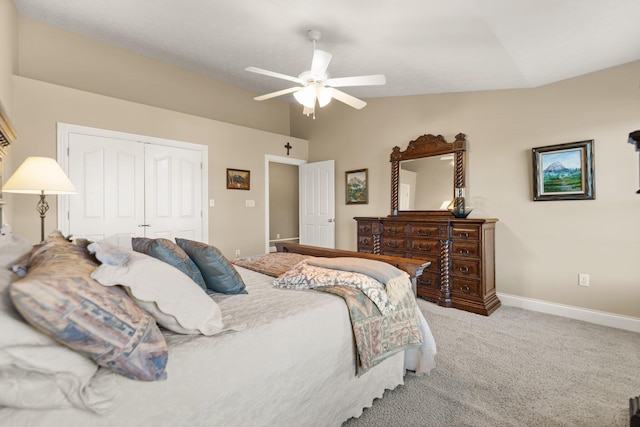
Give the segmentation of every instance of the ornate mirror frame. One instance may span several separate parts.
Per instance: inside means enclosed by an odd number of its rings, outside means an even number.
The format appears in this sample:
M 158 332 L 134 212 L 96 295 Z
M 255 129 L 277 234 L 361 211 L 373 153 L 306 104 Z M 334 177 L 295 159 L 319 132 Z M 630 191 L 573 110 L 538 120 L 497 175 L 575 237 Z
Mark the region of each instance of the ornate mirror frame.
M 410 142 L 405 150 L 401 152 L 398 146 L 394 147 L 390 156 L 391 166 L 391 215 L 396 217 L 399 213 L 411 215 L 415 213 L 428 212 L 437 214 L 450 215 L 450 212 L 446 210 L 442 211 L 437 210 L 431 211 L 398 211 L 399 203 L 399 190 L 400 162 L 404 160 L 408 160 L 453 154 L 455 158 L 454 170 L 453 195 L 455 206 L 464 206 L 465 169 L 466 155 L 466 136 L 460 133 L 455 136 L 455 141 L 448 143 L 441 135 L 435 136 L 431 134 L 425 134 Z

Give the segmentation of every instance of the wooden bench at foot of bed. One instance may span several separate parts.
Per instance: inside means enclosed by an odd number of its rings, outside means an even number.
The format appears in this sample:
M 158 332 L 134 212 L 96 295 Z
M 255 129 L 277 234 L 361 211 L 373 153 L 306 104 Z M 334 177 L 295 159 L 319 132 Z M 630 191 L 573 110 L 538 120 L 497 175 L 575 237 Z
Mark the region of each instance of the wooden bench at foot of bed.
M 282 242 L 275 244 L 277 252 L 287 252 L 320 257 L 347 257 L 364 258 L 388 263 L 408 273 L 410 277 L 414 294 L 416 294 L 416 278 L 420 276 L 425 268 L 429 266 L 431 262 L 405 258 L 344 250 L 338 249 L 334 249 L 291 243 Z

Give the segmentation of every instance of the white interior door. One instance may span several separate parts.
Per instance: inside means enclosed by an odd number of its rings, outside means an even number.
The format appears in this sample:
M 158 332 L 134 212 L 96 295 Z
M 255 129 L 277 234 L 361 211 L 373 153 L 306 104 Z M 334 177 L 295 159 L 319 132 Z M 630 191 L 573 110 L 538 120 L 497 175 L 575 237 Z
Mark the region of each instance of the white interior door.
M 143 236 L 144 232 L 138 225 L 144 222 L 144 153 L 143 144 L 99 136 L 71 133 L 68 139 L 68 175 L 80 194 L 69 197 L 69 210 L 68 214 L 69 226 L 68 233 L 76 237 L 84 237 L 91 240 L 100 240 L 112 235 L 120 243 L 126 241 L 135 236 Z
M 303 244 L 331 248 L 335 248 L 335 189 L 334 160 L 304 164 L 299 167 L 300 238 L 300 243 Z
M 145 177 L 146 182 L 145 199 L 145 236 L 155 238 L 163 237 L 172 240 L 177 237 L 193 240 L 201 240 L 202 230 L 201 223 L 202 209 L 201 186 L 202 164 L 202 153 L 198 151 L 158 145 L 146 144 L 145 149 Z

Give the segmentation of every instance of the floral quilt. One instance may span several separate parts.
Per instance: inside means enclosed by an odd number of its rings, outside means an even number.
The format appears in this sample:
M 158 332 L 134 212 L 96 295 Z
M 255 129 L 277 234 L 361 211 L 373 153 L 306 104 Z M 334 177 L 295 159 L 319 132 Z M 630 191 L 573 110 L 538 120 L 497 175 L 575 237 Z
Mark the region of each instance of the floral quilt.
M 421 346 L 423 342 L 420 330 L 416 304 L 408 275 L 403 274 L 393 279 L 394 299 L 390 300 L 385 290 L 385 285 L 363 273 L 332 269 L 310 265 L 306 261 L 302 261 L 293 268 L 277 278 L 273 286 L 294 289 L 312 289 L 337 295 L 343 298 L 348 307 L 357 349 L 357 375 L 361 375 L 386 358 L 402 350 Z M 404 285 L 400 285 L 400 277 L 405 278 Z

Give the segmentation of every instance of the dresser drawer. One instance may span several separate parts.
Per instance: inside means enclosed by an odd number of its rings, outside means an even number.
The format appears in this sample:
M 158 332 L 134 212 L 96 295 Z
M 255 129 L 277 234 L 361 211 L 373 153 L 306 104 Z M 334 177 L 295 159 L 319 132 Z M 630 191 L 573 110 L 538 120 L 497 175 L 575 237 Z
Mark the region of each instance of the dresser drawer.
M 458 276 L 465 276 L 475 278 L 480 278 L 480 260 L 464 259 L 459 259 L 451 258 L 452 265 L 451 274 Z
M 459 278 L 453 278 L 450 286 L 452 295 L 466 297 L 479 297 L 481 294 L 481 283 L 478 281 L 470 280 Z
M 451 248 L 451 256 L 468 257 L 479 257 L 479 241 L 453 241 Z
M 404 237 L 396 237 L 398 238 L 382 236 L 384 237 L 381 240 L 382 249 L 385 253 L 389 251 L 396 252 L 405 252 L 406 250 L 405 245 L 405 241 Z
M 401 223 L 385 223 L 383 226 L 383 230 L 382 232 L 383 236 L 387 236 L 391 237 L 396 236 L 404 236 L 405 234 L 405 224 Z
M 466 225 L 459 225 L 457 224 L 452 227 L 452 239 L 457 240 L 455 239 L 468 240 L 479 240 L 480 236 L 480 229 L 478 226 Z
M 416 284 L 416 292 L 417 296 L 429 301 L 435 302 L 439 299 L 440 295 L 440 285 L 439 274 L 436 274 L 424 272 L 421 276 L 417 277 Z
M 440 277 L 439 273 L 435 273 L 429 272 L 425 270 L 421 275 L 417 277 L 416 282 L 418 287 L 434 289 L 439 291 L 440 287 Z
M 358 247 L 360 251 L 361 247 L 363 249 L 373 249 L 373 236 L 371 235 L 361 235 L 359 236 L 358 237 Z
M 438 238 L 446 234 L 446 230 L 441 230 L 440 226 L 436 224 L 410 224 L 410 234 L 414 237 L 425 237 Z
M 440 255 L 440 241 L 436 240 L 418 239 L 415 238 L 410 240 L 410 248 L 409 248 L 414 255 L 419 256 L 422 254 L 429 254 Z
M 372 235 L 373 233 L 374 223 L 372 222 L 359 222 L 358 225 L 358 235 Z

